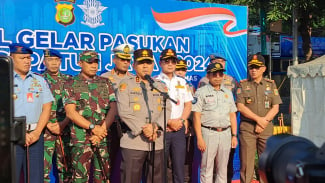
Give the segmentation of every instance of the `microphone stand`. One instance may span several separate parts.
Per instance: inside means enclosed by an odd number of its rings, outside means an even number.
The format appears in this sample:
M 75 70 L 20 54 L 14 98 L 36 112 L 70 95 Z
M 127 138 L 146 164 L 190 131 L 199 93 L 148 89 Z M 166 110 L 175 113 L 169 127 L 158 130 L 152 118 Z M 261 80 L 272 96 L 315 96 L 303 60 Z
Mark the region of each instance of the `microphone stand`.
M 163 101 L 164 119 L 164 126 L 163 135 L 164 153 L 164 183 L 167 183 L 167 156 L 168 158 L 166 147 L 166 131 L 167 127 L 166 114 L 166 103 L 167 99 L 174 103 L 174 104 L 178 104 L 176 103 L 178 102 L 171 98 L 167 92 L 164 92 L 158 89 L 154 84 L 154 83 L 149 81 L 149 82 L 151 89 L 151 90 L 155 90 L 154 89 L 160 93 L 163 97 Z

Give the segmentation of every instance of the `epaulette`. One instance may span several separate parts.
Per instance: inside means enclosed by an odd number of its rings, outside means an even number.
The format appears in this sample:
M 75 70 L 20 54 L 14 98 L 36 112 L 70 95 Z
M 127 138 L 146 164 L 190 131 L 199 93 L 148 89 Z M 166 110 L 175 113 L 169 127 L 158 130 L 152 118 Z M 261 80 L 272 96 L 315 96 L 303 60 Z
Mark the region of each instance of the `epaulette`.
M 265 81 L 269 82 L 274 83 L 274 80 L 268 79 L 269 78 L 264 78 Z
M 240 83 L 248 81 L 247 79 L 242 79 L 244 80 L 240 80 Z

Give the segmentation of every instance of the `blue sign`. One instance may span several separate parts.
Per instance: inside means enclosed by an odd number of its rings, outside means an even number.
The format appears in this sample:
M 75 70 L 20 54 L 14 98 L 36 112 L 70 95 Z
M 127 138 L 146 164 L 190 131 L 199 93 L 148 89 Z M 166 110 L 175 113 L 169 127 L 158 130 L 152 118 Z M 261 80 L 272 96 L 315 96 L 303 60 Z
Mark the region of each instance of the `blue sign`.
M 293 37 L 291 36 L 287 36 L 281 35 L 283 36 L 280 36 L 281 57 L 292 57 L 292 53 Z M 311 37 L 311 43 L 313 52 L 313 56 L 317 57 L 321 56 L 325 54 L 325 37 Z M 300 57 L 304 57 L 304 55 L 302 45 L 302 38 L 300 37 L 298 37 L 298 56 Z
M 175 49 L 178 57 L 187 61 L 188 67 L 187 79 L 196 86 L 201 77 L 205 76 L 205 70 L 209 62 L 209 53 L 220 53 L 225 55 L 227 62 L 226 69 L 228 74 L 233 76 L 238 80 L 246 78 L 247 44 L 248 10 L 246 6 L 235 6 L 223 4 L 198 3 L 181 1 L 163 0 L 150 1 L 146 0 L 104 0 L 35 0 L 31 1 L 21 0 L 5 0 L 0 3 L 1 14 L 0 23 L 0 53 L 9 54 L 8 44 L 15 42 L 25 43 L 30 46 L 34 52 L 32 60 L 32 71 L 41 72 L 45 69 L 42 64 L 43 56 L 43 49 L 51 48 L 60 51 L 63 56 L 62 63 L 60 70 L 64 73 L 75 75 L 81 70 L 78 64 L 78 54 L 84 50 L 94 50 L 98 52 L 101 60 L 99 67 L 98 75 L 114 68 L 112 60 L 113 56 L 112 49 L 121 43 L 128 43 L 136 48 L 149 48 L 153 50 L 155 59 L 154 75 L 160 74 L 159 57 L 162 50 L 169 48 Z M 134 72 L 132 67 L 129 67 L 130 72 Z

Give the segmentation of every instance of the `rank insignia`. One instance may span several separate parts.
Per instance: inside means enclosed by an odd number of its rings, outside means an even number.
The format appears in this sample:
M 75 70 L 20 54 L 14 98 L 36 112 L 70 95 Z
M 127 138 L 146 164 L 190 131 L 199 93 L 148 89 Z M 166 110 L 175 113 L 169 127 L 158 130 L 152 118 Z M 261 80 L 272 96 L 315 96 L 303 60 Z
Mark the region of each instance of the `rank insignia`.
M 140 83 L 140 78 L 138 76 L 134 79 L 136 79 L 136 83 Z
M 57 11 L 55 16 L 55 20 L 59 23 L 65 26 L 72 24 L 74 22 L 75 18 L 73 11 L 74 9 L 73 5 L 69 4 L 58 4 L 56 7 Z
M 119 89 L 122 93 L 127 87 L 127 84 L 125 83 L 121 83 L 119 87 Z
M 141 108 L 140 104 L 134 104 L 133 107 L 134 112 L 135 111 L 139 111 Z

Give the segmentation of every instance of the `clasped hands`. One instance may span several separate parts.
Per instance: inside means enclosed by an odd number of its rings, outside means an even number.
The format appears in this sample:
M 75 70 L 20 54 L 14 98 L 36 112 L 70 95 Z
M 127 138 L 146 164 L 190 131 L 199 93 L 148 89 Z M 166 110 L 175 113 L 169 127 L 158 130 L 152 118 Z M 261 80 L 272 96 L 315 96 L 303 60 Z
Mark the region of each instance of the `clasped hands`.
M 153 123 L 149 123 L 145 124 L 142 128 L 143 135 L 148 138 L 148 140 L 153 142 L 154 141 L 158 138 L 158 128 L 157 124 Z
M 92 131 L 92 136 L 90 138 L 91 143 L 94 145 L 95 145 L 99 144 L 101 140 L 107 136 L 107 130 L 101 126 L 99 125 L 95 125 L 95 127 L 96 128 L 92 129 L 91 133 Z
M 255 127 L 255 132 L 259 134 L 259 133 L 263 132 L 265 128 L 266 128 L 269 123 L 269 120 L 264 117 L 259 117 L 257 121 L 256 120 L 257 124 Z
M 169 119 L 167 125 L 168 123 L 167 128 L 167 132 L 176 131 L 180 130 L 182 128 L 183 124 L 182 120 L 179 118 L 175 119 Z

